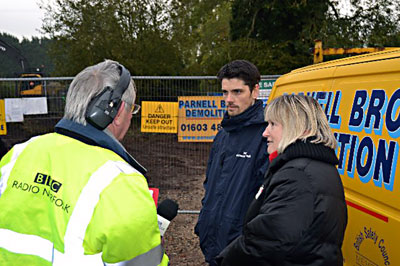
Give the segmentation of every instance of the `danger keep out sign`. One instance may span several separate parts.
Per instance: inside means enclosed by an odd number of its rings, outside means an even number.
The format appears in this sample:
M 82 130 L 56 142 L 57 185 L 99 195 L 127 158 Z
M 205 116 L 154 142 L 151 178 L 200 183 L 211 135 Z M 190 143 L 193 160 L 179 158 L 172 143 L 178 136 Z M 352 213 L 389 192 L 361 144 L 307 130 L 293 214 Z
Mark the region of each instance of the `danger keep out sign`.
M 167 133 L 177 133 L 178 106 L 178 102 L 160 102 L 146 101 L 142 101 L 141 131 L 142 132 Z

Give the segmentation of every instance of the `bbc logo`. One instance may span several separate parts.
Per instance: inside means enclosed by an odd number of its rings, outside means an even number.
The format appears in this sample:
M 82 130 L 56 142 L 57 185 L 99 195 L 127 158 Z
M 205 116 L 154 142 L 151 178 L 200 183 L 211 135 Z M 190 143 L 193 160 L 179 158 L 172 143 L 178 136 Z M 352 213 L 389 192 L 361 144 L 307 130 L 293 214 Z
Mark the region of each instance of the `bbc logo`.
M 34 181 L 35 183 L 42 184 L 48 186 L 49 186 L 52 191 L 57 193 L 62 185 L 63 184 L 59 182 L 53 179 L 52 179 L 50 175 L 46 175 L 41 173 L 37 173 L 35 178 Z

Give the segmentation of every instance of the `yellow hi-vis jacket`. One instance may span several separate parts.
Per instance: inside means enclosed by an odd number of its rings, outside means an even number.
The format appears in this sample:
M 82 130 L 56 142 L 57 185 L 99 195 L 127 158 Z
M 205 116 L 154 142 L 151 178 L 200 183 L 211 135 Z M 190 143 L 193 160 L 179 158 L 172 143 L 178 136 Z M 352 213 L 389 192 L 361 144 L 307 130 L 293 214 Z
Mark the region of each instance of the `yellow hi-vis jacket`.
M 156 206 L 150 194 L 146 179 L 118 155 L 110 150 L 95 146 L 88 145 L 75 139 L 56 133 L 52 133 L 33 138 L 22 144 L 15 145 L 11 151 L 2 158 L 0 166 L 0 265 L 21 265 L 25 266 L 40 265 L 106 265 L 121 262 L 129 262 L 129 265 L 152 266 L 168 264 L 168 258 L 163 251 L 157 220 Z

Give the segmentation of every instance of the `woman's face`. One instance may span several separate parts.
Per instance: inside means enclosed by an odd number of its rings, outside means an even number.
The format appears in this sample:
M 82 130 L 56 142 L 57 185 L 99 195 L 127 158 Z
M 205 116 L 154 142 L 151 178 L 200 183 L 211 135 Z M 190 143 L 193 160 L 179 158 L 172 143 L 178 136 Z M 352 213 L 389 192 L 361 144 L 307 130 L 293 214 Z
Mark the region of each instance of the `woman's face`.
M 267 150 L 269 154 L 270 154 L 277 150 L 277 149 L 282 137 L 282 133 L 283 129 L 281 124 L 273 121 L 267 121 L 268 125 L 264 131 L 262 135 L 263 137 L 267 138 L 268 148 Z

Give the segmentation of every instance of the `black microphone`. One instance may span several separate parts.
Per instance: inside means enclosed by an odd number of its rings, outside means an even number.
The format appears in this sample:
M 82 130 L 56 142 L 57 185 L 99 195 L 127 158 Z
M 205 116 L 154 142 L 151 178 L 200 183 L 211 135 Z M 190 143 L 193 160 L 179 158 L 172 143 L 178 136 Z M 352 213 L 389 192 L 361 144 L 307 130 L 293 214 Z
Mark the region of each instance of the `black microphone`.
M 162 201 L 157 208 L 158 219 L 158 223 L 160 231 L 161 236 L 163 236 L 166 230 L 170 223 L 170 221 L 176 217 L 178 212 L 178 204 L 174 201 L 170 199 L 165 199 L 167 200 Z

